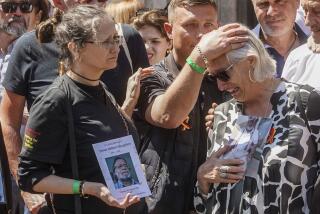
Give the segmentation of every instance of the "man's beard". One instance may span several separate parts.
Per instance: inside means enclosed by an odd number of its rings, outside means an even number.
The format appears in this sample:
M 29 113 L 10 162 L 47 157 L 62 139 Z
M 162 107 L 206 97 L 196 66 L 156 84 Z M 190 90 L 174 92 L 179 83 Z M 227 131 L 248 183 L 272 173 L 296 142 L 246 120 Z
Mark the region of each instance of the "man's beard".
M 8 20 L 9 21 L 5 23 L 2 21 L 0 21 L 0 30 L 1 30 L 15 37 L 19 37 L 26 32 L 26 25 L 25 21 L 23 17 L 14 16 Z M 19 23 L 19 25 L 15 25 L 15 23 Z
M 130 173 L 129 173 L 125 176 L 124 176 L 121 178 L 119 179 L 123 182 L 126 182 L 131 181 L 132 177 Z

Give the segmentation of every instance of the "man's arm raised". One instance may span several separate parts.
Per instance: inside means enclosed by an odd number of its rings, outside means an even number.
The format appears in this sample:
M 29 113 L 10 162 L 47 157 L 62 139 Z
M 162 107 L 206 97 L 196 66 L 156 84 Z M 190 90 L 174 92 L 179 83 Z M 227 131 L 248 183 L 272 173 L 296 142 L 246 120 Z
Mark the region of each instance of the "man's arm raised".
M 165 128 L 176 128 L 186 119 L 196 102 L 203 78 L 203 74 L 193 71 L 189 64 L 185 64 L 180 73 L 164 94 L 158 96 L 148 107 L 145 113 L 146 120 L 153 125 Z M 232 49 L 236 49 L 244 46 L 243 42 L 247 41 L 247 30 L 242 27 L 238 24 L 230 24 L 222 27 L 203 36 L 198 44 L 198 47 L 209 62 L 209 68 L 206 69 L 210 72 L 219 65 L 212 63 L 213 61 Z M 196 47 L 189 56 L 190 59 L 199 66 L 205 68 L 205 63 L 199 51 Z

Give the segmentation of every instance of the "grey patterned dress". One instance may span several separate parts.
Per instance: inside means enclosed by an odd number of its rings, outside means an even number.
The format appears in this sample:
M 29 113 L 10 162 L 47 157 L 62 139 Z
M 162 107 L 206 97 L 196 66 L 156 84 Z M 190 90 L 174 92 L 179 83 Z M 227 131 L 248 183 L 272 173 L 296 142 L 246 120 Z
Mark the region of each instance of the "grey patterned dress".
M 299 90 L 299 86 L 293 83 L 281 82 L 271 98 L 272 110 L 271 116 L 273 129 L 275 132 L 274 136 L 270 143 L 264 144 L 262 152 L 259 158 L 260 161 L 257 176 L 254 178 L 246 176 L 242 181 L 236 184 L 224 184 L 216 183 L 211 186 L 207 199 L 204 199 L 196 185 L 195 192 L 194 204 L 198 213 L 208 213 L 212 214 L 229 213 L 268 213 L 272 214 L 281 213 L 288 213 L 292 214 L 299 213 L 310 213 L 311 201 L 315 182 L 319 174 L 320 140 L 320 99 L 319 91 L 315 90 L 310 91 L 304 90 L 300 90 L 300 94 L 308 93 L 308 99 L 306 111 L 309 125 L 311 128 L 311 133 L 306 125 L 296 101 L 296 95 Z M 208 149 L 208 156 L 218 149 L 217 148 L 226 143 L 232 127 L 241 111 L 238 104 L 234 99 L 217 107 L 215 111 L 215 119 L 213 129 L 209 132 Z M 236 187 L 241 185 L 241 191 Z

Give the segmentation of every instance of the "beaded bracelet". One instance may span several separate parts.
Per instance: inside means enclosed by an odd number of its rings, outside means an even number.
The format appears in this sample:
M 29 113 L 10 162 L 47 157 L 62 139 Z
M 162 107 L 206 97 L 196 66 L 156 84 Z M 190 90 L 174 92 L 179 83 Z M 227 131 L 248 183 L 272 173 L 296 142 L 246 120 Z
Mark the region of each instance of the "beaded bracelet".
M 205 64 L 206 68 L 208 68 L 208 59 L 203 53 L 198 45 L 196 45 L 196 48 L 198 52 L 202 58 Z

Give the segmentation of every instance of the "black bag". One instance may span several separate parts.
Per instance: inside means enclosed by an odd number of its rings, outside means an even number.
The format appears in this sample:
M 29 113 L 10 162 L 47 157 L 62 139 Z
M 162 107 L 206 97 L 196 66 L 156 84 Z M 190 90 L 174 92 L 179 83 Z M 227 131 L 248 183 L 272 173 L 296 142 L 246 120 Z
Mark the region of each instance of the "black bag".
M 169 179 L 168 164 L 170 162 L 170 158 L 172 154 L 173 148 L 173 142 L 175 138 L 176 133 L 176 129 L 162 129 L 151 127 L 150 128 L 141 141 L 143 145 L 139 149 L 139 154 L 142 163 L 149 162 L 145 166 L 146 173 L 148 184 L 150 188 L 152 195 L 146 198 L 146 202 L 148 206 L 148 212 L 151 213 L 155 209 L 161 200 L 164 190 L 165 186 L 169 183 Z M 144 161 L 146 159 L 149 161 Z

